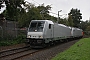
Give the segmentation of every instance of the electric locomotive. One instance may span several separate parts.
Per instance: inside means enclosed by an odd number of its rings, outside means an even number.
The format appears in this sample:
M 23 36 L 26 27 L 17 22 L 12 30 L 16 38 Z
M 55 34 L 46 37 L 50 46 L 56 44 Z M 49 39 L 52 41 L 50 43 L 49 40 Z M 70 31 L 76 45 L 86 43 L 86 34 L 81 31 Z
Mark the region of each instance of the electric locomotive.
M 27 44 L 30 44 L 31 47 L 43 47 L 50 43 L 54 42 L 55 41 L 60 41 L 68 39 L 77 37 L 81 37 L 82 35 L 82 30 L 81 29 L 77 29 L 73 27 L 74 28 L 66 26 L 62 24 L 55 23 L 49 20 L 32 20 L 30 23 L 27 33 Z

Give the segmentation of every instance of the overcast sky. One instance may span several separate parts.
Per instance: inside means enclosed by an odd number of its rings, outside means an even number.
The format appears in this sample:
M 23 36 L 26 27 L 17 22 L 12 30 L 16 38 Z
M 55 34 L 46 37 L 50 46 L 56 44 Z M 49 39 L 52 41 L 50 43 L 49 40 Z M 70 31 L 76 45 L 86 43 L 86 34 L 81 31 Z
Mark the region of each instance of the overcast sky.
M 82 14 L 82 20 L 86 21 L 85 20 L 89 20 L 90 17 L 90 0 L 25 0 L 31 3 L 34 3 L 35 5 L 43 4 L 44 3 L 45 5 L 51 5 L 52 8 L 51 10 L 53 13 L 58 13 L 59 10 L 63 10 L 58 14 L 63 15 L 62 19 L 65 15 L 62 14 L 68 14 L 72 8 L 76 9 L 76 8 L 79 9 Z M 54 16 L 57 16 L 54 14 Z M 52 14 L 53 15 L 53 14 Z

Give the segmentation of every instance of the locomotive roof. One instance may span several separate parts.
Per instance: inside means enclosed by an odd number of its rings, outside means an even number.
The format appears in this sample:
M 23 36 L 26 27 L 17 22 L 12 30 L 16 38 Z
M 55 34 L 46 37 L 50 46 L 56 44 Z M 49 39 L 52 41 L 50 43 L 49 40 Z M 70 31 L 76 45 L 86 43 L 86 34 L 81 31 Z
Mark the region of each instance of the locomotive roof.
M 81 30 L 83 29 L 75 28 L 77 27 L 72 27 L 72 29 L 77 30 Z
M 46 21 L 51 24 L 55 24 L 50 20 L 31 20 L 34 21 Z
M 59 24 L 57 25 L 62 26 L 68 28 L 69 28 L 69 27 L 63 24 Z
M 57 24 L 61 26 L 68 27 L 62 24 Z

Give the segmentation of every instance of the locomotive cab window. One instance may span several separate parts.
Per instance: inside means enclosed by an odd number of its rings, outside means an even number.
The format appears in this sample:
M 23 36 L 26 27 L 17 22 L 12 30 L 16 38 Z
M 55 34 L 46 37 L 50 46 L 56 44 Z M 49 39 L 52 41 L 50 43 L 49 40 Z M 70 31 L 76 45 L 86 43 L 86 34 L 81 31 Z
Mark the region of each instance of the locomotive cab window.
M 44 27 L 44 23 L 46 22 L 43 21 L 32 21 L 30 26 L 29 29 L 30 32 L 42 32 Z
M 51 24 L 49 24 L 49 29 L 51 29 Z

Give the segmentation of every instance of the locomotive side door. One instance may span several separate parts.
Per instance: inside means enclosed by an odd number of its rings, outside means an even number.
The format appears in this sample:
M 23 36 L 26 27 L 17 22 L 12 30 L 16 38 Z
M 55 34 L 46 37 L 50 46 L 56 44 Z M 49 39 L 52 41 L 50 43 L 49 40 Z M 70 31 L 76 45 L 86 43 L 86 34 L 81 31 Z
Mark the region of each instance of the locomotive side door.
M 50 35 L 50 38 L 53 38 L 53 32 L 54 34 L 53 28 L 53 24 L 49 24 L 49 28 L 50 32 L 49 31 Z

